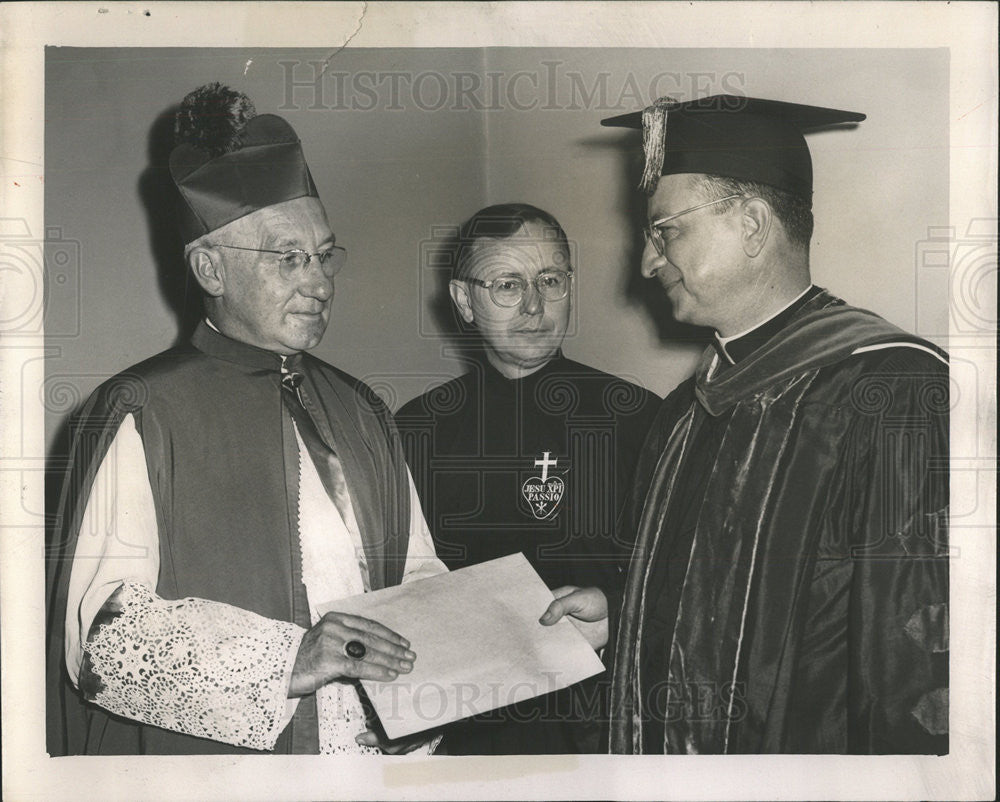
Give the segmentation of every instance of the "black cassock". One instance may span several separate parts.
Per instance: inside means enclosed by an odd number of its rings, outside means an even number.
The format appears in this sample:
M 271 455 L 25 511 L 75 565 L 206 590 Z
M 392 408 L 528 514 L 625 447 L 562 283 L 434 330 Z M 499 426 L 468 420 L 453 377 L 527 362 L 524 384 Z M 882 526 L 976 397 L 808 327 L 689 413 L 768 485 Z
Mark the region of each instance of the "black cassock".
M 751 338 L 749 351 L 727 368 L 709 348 L 695 375 L 667 397 L 640 458 L 635 484 L 619 526 L 638 533 L 623 600 L 611 600 L 614 675 L 611 708 L 612 753 L 938 753 L 947 752 L 948 644 L 947 614 L 948 368 L 934 347 L 815 288 L 799 304 Z
M 409 463 L 434 540 L 437 554 L 453 570 L 520 551 L 552 590 L 564 585 L 618 586 L 633 543 L 614 529 L 618 511 L 629 486 L 638 454 L 661 399 L 635 384 L 559 356 L 528 377 L 510 381 L 486 363 L 474 363 L 468 373 L 429 391 L 405 405 L 396 416 Z M 453 754 L 501 754 L 597 751 L 606 679 L 597 679 L 453 725 L 445 734 L 446 749 Z

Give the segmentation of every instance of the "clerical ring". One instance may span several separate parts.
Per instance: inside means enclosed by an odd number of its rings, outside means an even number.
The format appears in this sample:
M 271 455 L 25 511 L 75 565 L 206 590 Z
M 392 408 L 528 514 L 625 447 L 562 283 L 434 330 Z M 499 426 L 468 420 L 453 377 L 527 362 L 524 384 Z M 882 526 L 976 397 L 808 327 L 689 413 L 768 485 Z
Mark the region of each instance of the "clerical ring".
M 364 658 L 367 652 L 366 646 L 361 641 L 355 640 L 350 640 L 345 643 L 343 649 L 345 656 L 353 659 L 360 660 Z

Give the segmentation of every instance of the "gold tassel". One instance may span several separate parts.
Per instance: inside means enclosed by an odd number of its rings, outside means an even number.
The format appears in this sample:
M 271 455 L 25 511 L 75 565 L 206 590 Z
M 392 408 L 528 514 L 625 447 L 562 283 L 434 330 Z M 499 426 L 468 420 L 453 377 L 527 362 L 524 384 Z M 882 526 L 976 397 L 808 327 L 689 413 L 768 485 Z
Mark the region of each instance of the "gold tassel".
M 639 189 L 647 195 L 653 194 L 661 174 L 665 153 L 665 135 L 668 107 L 678 102 L 667 95 L 656 100 L 653 105 L 644 109 L 642 113 L 643 135 L 643 146 L 645 157 L 645 165 Z

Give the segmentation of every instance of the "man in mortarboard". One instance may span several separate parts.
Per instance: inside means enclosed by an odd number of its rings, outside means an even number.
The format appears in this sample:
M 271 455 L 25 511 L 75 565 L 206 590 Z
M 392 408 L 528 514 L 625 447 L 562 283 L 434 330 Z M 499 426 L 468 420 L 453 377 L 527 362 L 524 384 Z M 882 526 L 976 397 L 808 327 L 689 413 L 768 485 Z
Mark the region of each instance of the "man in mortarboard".
M 187 95 L 177 115 L 177 141 L 169 166 L 180 195 L 186 262 L 204 294 L 205 317 L 188 344 L 159 354 L 119 374 L 96 390 L 80 414 L 58 521 L 62 559 L 55 560 L 50 656 L 49 749 L 52 754 L 333 753 L 412 749 L 418 742 L 386 744 L 369 727 L 358 678 L 391 679 L 412 669 L 415 656 L 404 637 L 371 620 L 321 611 L 339 599 L 445 571 L 436 557 L 390 414 L 370 388 L 305 352 L 319 343 L 329 322 L 336 275 L 347 253 L 337 244 L 293 128 L 277 115 L 257 115 L 248 97 L 213 83 Z
M 609 749 L 616 753 L 946 753 L 948 748 L 948 366 L 942 351 L 810 283 L 812 165 L 803 130 L 864 120 L 863 114 L 758 99 L 717 96 L 684 103 L 664 99 L 640 113 L 605 120 L 606 125 L 642 128 L 647 159 L 642 188 L 649 196 L 642 274 L 660 282 L 678 321 L 714 329 L 715 339 L 690 378 L 668 395 L 647 441 L 620 525 L 637 533 L 630 573 L 620 597 L 585 588 L 554 602 L 542 620 L 549 624 L 565 613 L 609 627 L 614 669 Z

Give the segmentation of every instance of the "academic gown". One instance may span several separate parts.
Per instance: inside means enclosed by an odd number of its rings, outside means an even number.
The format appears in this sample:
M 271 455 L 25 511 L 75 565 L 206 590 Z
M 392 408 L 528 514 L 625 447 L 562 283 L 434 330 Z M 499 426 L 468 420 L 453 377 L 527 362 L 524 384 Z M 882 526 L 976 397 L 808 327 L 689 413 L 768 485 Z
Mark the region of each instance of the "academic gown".
M 614 529 L 619 505 L 629 486 L 636 458 L 661 399 L 641 387 L 559 355 L 535 373 L 520 379 L 507 379 L 485 361 L 473 363 L 471 371 L 412 400 L 397 413 L 396 420 L 439 558 L 452 570 L 521 551 L 548 586 L 618 586 L 633 544 Z M 597 750 L 601 709 L 600 682 L 596 679 L 576 686 L 576 691 L 551 694 L 454 725 L 445 735 L 444 746 L 452 754 L 557 753 Z M 589 724 L 573 724 L 579 718 L 591 719 Z
M 733 345 L 734 365 L 709 348 L 694 375 L 667 397 L 643 450 L 619 527 L 637 530 L 637 543 L 623 598 L 611 600 L 614 677 L 610 747 L 613 753 L 942 753 L 947 751 L 947 645 L 948 369 L 936 348 L 816 288 L 785 314 Z

